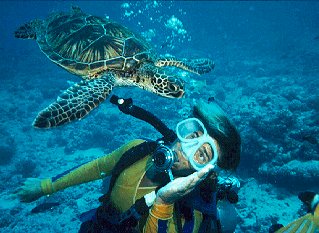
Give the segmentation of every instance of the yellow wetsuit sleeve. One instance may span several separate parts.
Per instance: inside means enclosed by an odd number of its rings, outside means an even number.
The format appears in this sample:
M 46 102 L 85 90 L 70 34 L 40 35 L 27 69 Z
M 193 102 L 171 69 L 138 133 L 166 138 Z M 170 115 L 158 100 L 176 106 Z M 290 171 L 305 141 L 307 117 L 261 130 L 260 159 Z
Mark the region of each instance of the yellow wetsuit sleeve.
M 318 203 L 315 209 L 314 214 L 314 222 L 317 228 L 318 231 L 319 229 L 319 203 Z
M 84 183 L 103 178 L 106 176 L 110 175 L 115 165 L 119 160 L 124 153 L 131 148 L 145 141 L 144 140 L 136 139 L 124 145 L 111 153 L 87 163 L 84 164 L 69 170 L 55 177 L 42 180 L 41 183 L 41 188 L 44 195 L 51 194 L 58 191 L 66 188 Z
M 144 228 L 143 232 L 146 233 L 168 232 L 169 222 L 169 221 L 173 221 L 173 214 L 174 206 L 172 203 L 171 205 L 157 204 L 154 203 L 151 209 L 145 225 Z

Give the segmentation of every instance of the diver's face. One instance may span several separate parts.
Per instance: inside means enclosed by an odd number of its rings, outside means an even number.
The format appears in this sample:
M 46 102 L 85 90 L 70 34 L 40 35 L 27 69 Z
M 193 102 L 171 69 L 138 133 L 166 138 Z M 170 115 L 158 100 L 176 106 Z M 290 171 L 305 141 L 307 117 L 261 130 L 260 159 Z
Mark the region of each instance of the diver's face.
M 174 175 L 181 176 L 186 176 L 191 174 L 196 171 L 192 166 L 187 158 L 184 153 L 181 147 L 181 143 L 178 141 L 172 146 L 172 150 L 176 153 L 177 157 L 177 160 L 172 167 L 172 171 Z M 213 151 L 211 147 L 208 143 L 204 143 L 195 153 L 193 158 L 197 163 L 202 164 L 207 164 L 213 157 Z M 213 140 L 214 142 L 219 153 L 219 147 L 217 142 L 214 138 Z M 191 135 L 190 138 L 192 137 Z

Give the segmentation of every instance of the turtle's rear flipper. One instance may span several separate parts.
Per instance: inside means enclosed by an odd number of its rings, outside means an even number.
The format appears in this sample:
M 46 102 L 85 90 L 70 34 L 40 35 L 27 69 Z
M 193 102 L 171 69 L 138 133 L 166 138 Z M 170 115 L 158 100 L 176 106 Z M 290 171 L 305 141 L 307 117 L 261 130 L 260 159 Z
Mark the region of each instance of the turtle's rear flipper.
M 104 77 L 88 81 L 82 81 L 72 86 L 66 90 L 63 94 L 58 97 L 57 101 L 53 103 L 39 113 L 33 123 L 33 126 L 39 128 L 48 128 L 57 126 L 82 118 L 95 108 L 108 97 L 114 85 L 114 76 L 110 74 Z
M 155 63 L 155 65 L 159 67 L 170 66 L 174 66 L 185 70 L 191 72 L 201 75 L 209 72 L 214 69 L 214 63 L 212 60 L 204 58 L 194 59 L 185 59 L 179 60 L 174 57 L 168 57 L 166 58 L 159 58 Z
M 15 31 L 15 36 L 16 38 L 27 39 L 35 39 L 37 38 L 36 33 L 37 30 L 42 23 L 42 21 L 40 20 L 34 20 L 21 26 Z

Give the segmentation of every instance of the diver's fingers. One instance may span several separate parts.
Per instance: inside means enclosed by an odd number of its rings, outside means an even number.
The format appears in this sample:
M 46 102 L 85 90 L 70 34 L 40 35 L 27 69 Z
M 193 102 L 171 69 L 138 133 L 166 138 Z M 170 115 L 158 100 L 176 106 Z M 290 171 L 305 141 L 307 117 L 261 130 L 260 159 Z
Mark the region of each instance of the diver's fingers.
M 30 203 L 40 198 L 43 195 L 37 195 L 29 193 L 23 190 L 23 191 L 20 192 L 16 194 L 13 194 L 13 198 L 14 196 L 15 198 L 20 200 L 21 202 Z
M 215 166 L 211 164 L 209 164 L 207 165 L 203 168 L 197 172 L 197 175 L 200 180 L 201 180 L 205 179 L 210 172 L 215 168 Z
M 170 182 L 159 190 L 157 194 L 157 197 L 156 202 L 162 204 L 168 204 L 173 203 L 177 200 L 189 193 L 204 179 L 205 179 L 210 172 L 215 167 L 212 165 L 208 165 L 201 169 L 201 170 L 190 175 L 186 177 L 181 177 L 174 180 Z
M 23 189 L 21 188 L 19 188 L 15 190 L 11 193 L 11 197 L 14 199 L 18 199 L 22 202 L 25 202 L 23 193 Z
M 41 188 L 41 179 L 35 178 L 29 178 L 25 180 L 22 186 L 16 189 L 13 193 L 13 194 L 16 198 L 20 199 L 21 202 L 31 202 L 36 200 L 42 196 L 44 195 Z
M 24 183 L 24 186 L 34 185 L 39 183 L 40 181 L 41 183 L 41 180 L 37 178 L 28 178 L 24 181 L 23 185 Z
M 15 189 L 12 193 L 13 194 L 17 195 L 22 192 L 29 188 L 30 186 L 34 186 L 35 183 L 38 183 L 38 179 L 34 178 L 27 178 L 22 184 L 21 186 Z
M 210 164 L 209 164 L 205 166 L 205 167 L 198 171 L 186 177 L 183 177 L 176 179 L 176 187 L 180 189 L 180 191 L 185 190 L 189 191 L 188 192 L 195 188 L 200 182 L 204 180 L 207 176 L 214 168 L 214 166 Z M 172 181 L 172 186 L 174 185 L 175 187 L 174 181 Z
M 200 170 L 196 172 L 195 172 L 187 177 L 181 178 L 186 180 L 184 181 L 187 185 L 188 186 L 184 188 L 192 189 L 195 188 L 198 184 L 206 178 L 214 168 L 214 165 L 210 164 L 209 164 L 205 166 L 205 167 Z

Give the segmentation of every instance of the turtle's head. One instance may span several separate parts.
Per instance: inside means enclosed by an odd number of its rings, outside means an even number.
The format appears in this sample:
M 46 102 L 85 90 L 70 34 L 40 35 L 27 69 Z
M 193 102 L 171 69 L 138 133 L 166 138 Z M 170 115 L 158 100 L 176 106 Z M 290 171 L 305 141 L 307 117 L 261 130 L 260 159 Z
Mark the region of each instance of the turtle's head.
M 164 97 L 171 98 L 179 98 L 183 97 L 184 93 L 184 82 L 180 79 L 174 76 L 171 76 L 163 73 L 161 74 L 157 73 L 151 79 L 151 83 L 156 94 L 157 94 Z
M 179 78 L 172 75 L 165 74 L 164 70 L 162 68 L 156 67 L 151 64 L 147 64 L 142 66 L 138 69 L 136 82 L 138 86 L 140 86 L 144 89 L 153 92 L 158 95 L 169 98 L 181 98 L 184 94 L 184 82 Z

